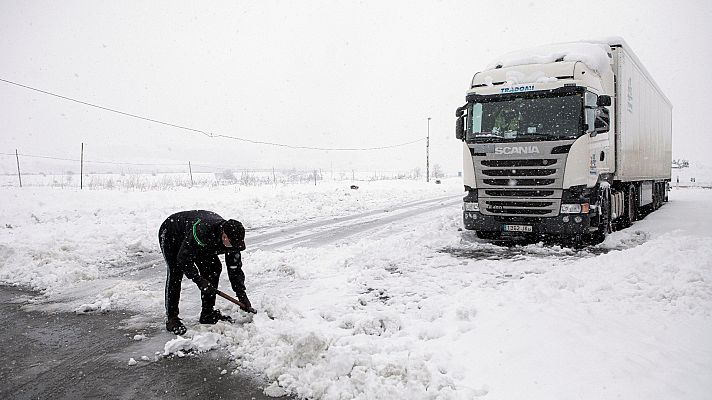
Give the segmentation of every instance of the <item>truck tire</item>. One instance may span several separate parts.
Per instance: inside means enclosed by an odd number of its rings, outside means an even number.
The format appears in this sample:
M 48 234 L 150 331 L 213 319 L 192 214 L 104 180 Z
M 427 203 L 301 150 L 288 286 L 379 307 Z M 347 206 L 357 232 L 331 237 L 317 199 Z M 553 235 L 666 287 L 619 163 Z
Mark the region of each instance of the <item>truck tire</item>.
M 663 182 L 658 182 L 657 185 L 657 207 L 658 209 L 663 206 L 663 205 L 665 201 L 665 183 Z
M 599 194 L 598 209 L 599 207 L 598 229 L 591 236 L 591 241 L 595 244 L 603 242 L 608 234 L 612 233 L 611 208 L 611 197 L 609 189 L 601 189 Z
M 635 199 L 635 189 L 633 185 L 629 185 L 625 191 L 625 214 L 620 225 L 621 228 L 626 228 L 631 226 L 636 219 L 636 212 L 637 214 Z
M 652 202 L 650 206 L 651 210 L 651 212 L 657 210 L 659 207 L 659 186 L 657 182 L 656 181 L 653 185 Z

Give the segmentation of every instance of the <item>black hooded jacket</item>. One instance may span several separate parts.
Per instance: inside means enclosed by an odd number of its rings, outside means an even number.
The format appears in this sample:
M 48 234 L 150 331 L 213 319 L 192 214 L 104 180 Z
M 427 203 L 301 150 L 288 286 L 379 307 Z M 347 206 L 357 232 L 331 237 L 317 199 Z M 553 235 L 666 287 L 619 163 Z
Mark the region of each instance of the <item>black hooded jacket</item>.
M 245 291 L 244 282 L 245 278 L 242 268 L 241 253 L 233 248 L 225 247 L 222 242 L 221 233 L 221 225 L 225 220 L 219 215 L 213 212 L 204 210 L 192 210 L 177 213 L 169 216 L 163 224 L 161 230 L 165 229 L 166 241 L 173 251 L 177 251 L 176 260 L 177 266 L 186 277 L 197 283 L 200 277 L 199 271 L 195 264 L 201 261 L 206 261 L 220 254 L 225 254 L 225 263 L 228 268 L 228 275 L 232 288 L 236 293 Z

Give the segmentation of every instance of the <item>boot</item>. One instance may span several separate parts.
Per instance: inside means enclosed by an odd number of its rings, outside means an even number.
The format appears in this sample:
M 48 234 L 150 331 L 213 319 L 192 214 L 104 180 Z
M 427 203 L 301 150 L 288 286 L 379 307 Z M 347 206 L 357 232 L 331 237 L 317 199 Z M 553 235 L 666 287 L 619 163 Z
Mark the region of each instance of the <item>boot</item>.
M 181 321 L 181 319 L 176 316 L 174 317 L 169 317 L 166 323 L 166 327 L 167 331 L 173 333 L 177 335 L 182 335 L 186 333 L 187 329 Z
M 219 321 L 225 321 L 230 323 L 234 322 L 230 316 L 224 315 L 218 310 L 213 309 L 211 310 L 202 310 L 199 321 L 202 324 L 215 324 Z

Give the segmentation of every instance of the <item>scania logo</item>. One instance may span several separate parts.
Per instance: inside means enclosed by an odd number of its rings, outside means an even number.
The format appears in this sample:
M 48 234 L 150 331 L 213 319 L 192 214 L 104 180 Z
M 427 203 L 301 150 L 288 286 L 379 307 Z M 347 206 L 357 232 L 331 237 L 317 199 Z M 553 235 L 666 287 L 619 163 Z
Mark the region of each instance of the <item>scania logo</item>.
M 539 148 L 536 146 L 496 146 L 494 150 L 494 154 L 540 154 Z

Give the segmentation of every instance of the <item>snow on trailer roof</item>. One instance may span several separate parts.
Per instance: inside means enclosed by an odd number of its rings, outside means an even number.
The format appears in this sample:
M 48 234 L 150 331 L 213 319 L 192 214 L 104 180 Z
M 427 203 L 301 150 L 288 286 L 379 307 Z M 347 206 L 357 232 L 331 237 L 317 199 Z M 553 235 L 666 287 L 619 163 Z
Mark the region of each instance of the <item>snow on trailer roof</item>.
M 557 61 L 582 61 L 586 66 L 600 74 L 606 69 L 610 67 L 611 47 L 621 47 L 640 69 L 645 76 L 665 99 L 670 106 L 673 105 L 652 77 L 644 65 L 622 37 L 613 37 L 545 45 L 514 51 L 503 55 L 494 60 L 486 68 L 492 69 L 516 66 L 549 63 Z
M 610 65 L 609 49 L 610 44 L 601 42 L 575 42 L 545 45 L 516 51 L 504 54 L 496 59 L 486 67 L 492 69 L 522 65 L 552 63 L 556 61 L 578 61 L 582 62 L 591 69 L 599 73 L 605 71 Z

